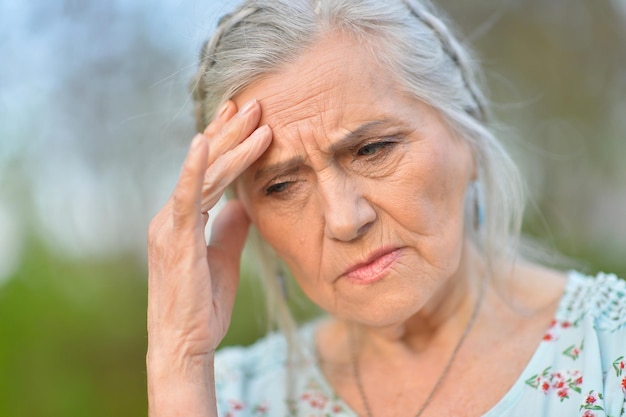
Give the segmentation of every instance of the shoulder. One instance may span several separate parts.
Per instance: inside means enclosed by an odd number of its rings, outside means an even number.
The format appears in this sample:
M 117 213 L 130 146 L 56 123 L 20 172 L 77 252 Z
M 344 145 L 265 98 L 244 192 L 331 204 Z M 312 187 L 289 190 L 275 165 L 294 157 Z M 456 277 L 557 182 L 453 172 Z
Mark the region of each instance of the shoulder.
M 581 410 L 596 410 L 599 406 L 608 415 L 622 415 L 626 391 L 626 375 L 624 370 L 626 353 L 626 282 L 612 274 L 599 273 L 593 277 L 572 271 L 556 318 L 560 319 L 562 342 L 557 353 L 560 358 L 560 364 L 579 371 L 583 381 L 580 387 L 581 399 Z
M 557 315 L 558 319 L 572 323 L 576 323 L 582 320 L 586 320 L 593 324 L 594 329 L 603 332 L 613 332 L 626 329 L 626 282 L 613 274 L 600 273 L 595 276 L 588 276 L 572 270 L 569 277 Z
M 620 416 L 625 403 L 626 385 L 625 359 L 626 355 L 626 282 L 614 275 L 601 273 L 591 277 L 578 272 L 570 272 L 558 308 L 551 325 L 523 374 L 525 379 L 517 386 L 523 386 L 525 391 L 513 415 L 528 415 L 528 407 L 544 410 L 544 415 Z

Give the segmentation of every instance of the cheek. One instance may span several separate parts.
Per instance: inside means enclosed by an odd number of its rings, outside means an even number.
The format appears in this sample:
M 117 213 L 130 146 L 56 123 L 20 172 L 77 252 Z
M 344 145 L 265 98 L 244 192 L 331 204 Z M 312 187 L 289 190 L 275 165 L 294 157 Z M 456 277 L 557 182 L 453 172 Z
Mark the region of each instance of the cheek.
M 297 223 L 287 222 L 279 217 L 274 217 L 270 220 L 266 218 L 260 219 L 258 226 L 259 232 L 264 239 L 273 249 L 277 255 L 285 264 L 303 292 L 307 297 L 320 307 L 328 311 L 332 310 L 333 302 L 335 298 L 332 285 L 328 285 L 325 279 L 327 275 L 328 259 L 323 262 L 324 254 L 323 246 L 320 242 L 318 229 L 304 213 Z
M 428 193 L 427 199 L 432 203 L 432 208 L 438 224 L 443 225 L 451 222 L 458 223 L 463 221 L 464 205 L 466 192 L 470 182 L 472 167 L 468 148 L 462 143 L 455 143 L 448 140 L 445 146 L 437 147 L 431 154 L 429 170 L 423 180 L 424 188 Z
M 375 193 L 377 201 L 388 215 L 388 224 L 398 224 L 404 238 L 414 246 L 422 259 L 431 265 L 447 270 L 454 267 L 455 260 L 459 258 L 464 243 L 464 211 L 465 195 L 471 176 L 471 164 L 466 163 L 468 159 L 456 146 L 451 146 L 452 150 L 445 147 L 436 147 L 416 151 L 402 161 L 397 170 L 393 187 L 379 187 Z
M 441 153 L 435 174 L 437 179 L 433 182 L 432 189 L 433 208 L 436 212 L 436 223 L 439 229 L 441 254 L 445 254 L 441 261 L 449 263 L 453 268 L 460 259 L 465 239 L 464 240 L 465 229 L 464 225 L 465 219 L 465 205 L 466 195 L 472 173 L 471 159 L 468 155 L 467 149 L 463 144 L 455 143 L 449 145 L 447 150 Z
M 303 270 L 313 274 L 312 266 L 319 255 L 316 251 L 319 246 L 314 243 L 320 243 L 316 238 L 318 231 L 317 224 L 311 216 L 306 215 L 306 210 L 276 209 L 268 205 L 257 204 L 252 206 L 252 221 L 265 241 L 271 246 L 279 257 L 289 266 L 292 273 L 298 277 Z
M 397 217 L 415 225 L 417 231 L 427 235 L 435 235 L 441 232 L 441 228 L 457 217 L 457 212 L 462 211 L 466 183 L 463 165 L 449 158 L 449 154 L 439 147 L 433 147 L 428 149 L 420 149 L 412 153 L 399 164 L 396 169 L 395 177 L 389 187 L 378 187 L 372 190 L 374 196 L 379 195 L 376 199 L 393 212 L 398 212 Z
M 286 263 L 290 270 L 297 278 L 304 277 L 308 279 L 319 275 L 319 269 L 322 246 L 320 242 L 320 233 L 324 231 L 320 226 L 319 208 L 315 208 L 315 198 L 297 199 L 290 201 L 274 200 L 270 197 L 263 195 L 262 190 L 253 190 L 244 179 L 239 179 L 236 187 L 238 196 L 242 202 L 251 221 L 265 242 L 270 245 L 276 254 Z

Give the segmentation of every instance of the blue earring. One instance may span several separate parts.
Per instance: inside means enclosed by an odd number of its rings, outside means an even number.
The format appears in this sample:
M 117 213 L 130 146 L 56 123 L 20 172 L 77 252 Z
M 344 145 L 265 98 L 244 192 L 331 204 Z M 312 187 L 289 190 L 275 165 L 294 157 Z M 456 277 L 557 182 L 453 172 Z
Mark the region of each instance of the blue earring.
M 284 272 L 281 269 L 277 275 L 277 279 L 279 288 L 283 299 L 284 300 L 286 301 L 288 299 L 288 295 L 286 279 Z
M 472 183 L 474 204 L 474 230 L 477 232 L 484 223 L 484 209 L 482 203 L 482 195 L 480 185 L 477 180 Z

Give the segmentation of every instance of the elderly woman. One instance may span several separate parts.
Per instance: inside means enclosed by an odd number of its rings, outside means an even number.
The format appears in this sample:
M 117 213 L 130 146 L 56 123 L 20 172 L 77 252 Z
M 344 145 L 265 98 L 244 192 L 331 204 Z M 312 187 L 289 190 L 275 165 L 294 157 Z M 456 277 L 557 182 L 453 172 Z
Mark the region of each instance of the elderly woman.
M 213 37 L 203 47 L 199 72 L 194 84 L 200 133 L 194 138 L 173 195 L 151 224 L 149 239 L 148 383 L 151 416 L 466 416 L 625 416 L 626 284 L 613 276 L 586 277 L 579 273 L 554 271 L 523 260 L 516 250 L 521 215 L 522 189 L 514 164 L 489 129 L 487 108 L 469 52 L 459 43 L 434 8 L 417 0 L 249 0 L 221 20 Z M 274 252 L 310 299 L 327 312 L 327 316 L 294 331 L 287 327 L 249 347 L 216 351 L 229 326 L 239 275 L 240 256 L 250 223 L 268 248 L 262 257 L 271 264 Z M 234 195 L 215 219 L 209 247 L 203 238 L 209 211 L 228 189 Z M 280 291 L 277 272 L 265 283 L 271 294 Z M 288 322 L 279 303 L 279 322 Z M 285 301 L 275 296 L 271 305 Z

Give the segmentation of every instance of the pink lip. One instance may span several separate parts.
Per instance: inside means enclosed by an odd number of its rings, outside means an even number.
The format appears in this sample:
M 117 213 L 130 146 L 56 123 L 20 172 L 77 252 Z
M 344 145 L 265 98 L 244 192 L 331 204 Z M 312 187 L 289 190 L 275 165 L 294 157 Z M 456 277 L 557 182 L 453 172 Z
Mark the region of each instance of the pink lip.
M 383 248 L 372 253 L 365 261 L 358 263 L 346 270 L 342 275 L 342 276 L 355 283 L 360 284 L 369 284 L 382 279 L 389 270 L 392 265 L 400 255 L 401 249 L 397 248 Z

